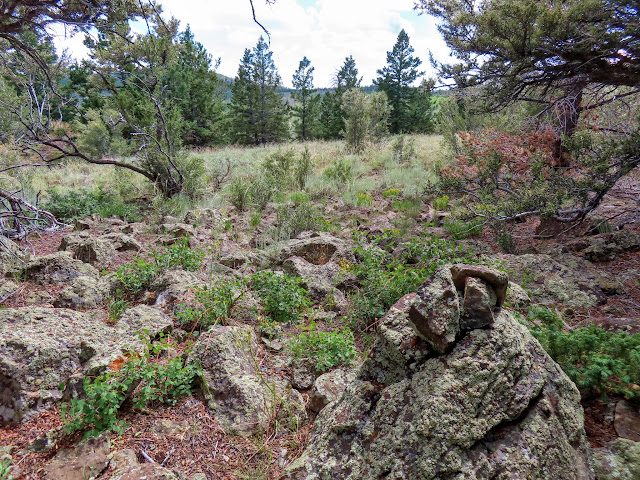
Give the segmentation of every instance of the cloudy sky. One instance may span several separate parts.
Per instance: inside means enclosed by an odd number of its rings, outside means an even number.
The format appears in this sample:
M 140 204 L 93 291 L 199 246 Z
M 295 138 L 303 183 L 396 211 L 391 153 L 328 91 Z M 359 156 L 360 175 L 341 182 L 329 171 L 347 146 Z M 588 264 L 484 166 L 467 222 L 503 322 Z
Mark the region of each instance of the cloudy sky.
M 437 31 L 433 19 L 413 11 L 413 0 L 279 0 L 273 5 L 266 5 L 265 0 L 254 0 L 257 18 L 270 32 L 273 57 L 284 85 L 291 86 L 291 78 L 303 57 L 307 56 L 315 68 L 314 81 L 316 87 L 330 86 L 336 71 L 344 62 L 345 57 L 353 55 L 364 85 L 368 85 L 376 76 L 376 70 L 386 65 L 386 51 L 391 50 L 401 29 L 407 32 L 416 55 L 423 60 L 422 70 L 426 71 L 428 76 L 433 73 L 428 61 L 429 50 L 440 60 L 447 60 L 447 49 Z M 179 19 L 183 28 L 189 23 L 195 36 L 215 58 L 221 57 L 219 73 L 234 77 L 245 48 L 253 48 L 263 32 L 252 20 L 249 0 L 160 0 L 165 12 Z M 66 46 L 73 55 L 82 56 L 81 38 L 59 40 L 59 46 Z

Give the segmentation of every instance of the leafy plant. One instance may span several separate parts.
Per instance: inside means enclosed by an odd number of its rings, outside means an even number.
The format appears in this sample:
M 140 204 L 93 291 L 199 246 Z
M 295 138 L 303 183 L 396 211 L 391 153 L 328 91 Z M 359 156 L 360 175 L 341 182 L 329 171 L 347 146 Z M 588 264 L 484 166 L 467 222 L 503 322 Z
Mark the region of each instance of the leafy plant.
M 10 480 L 14 477 L 8 475 L 11 473 L 12 466 L 11 468 L 11 460 L 0 460 L 0 480 Z
M 393 188 L 383 191 L 382 194 L 383 198 L 396 198 L 400 196 L 401 192 L 401 190 L 397 188 Z
M 191 327 L 197 324 L 200 329 L 205 329 L 210 326 L 229 318 L 232 309 L 235 303 L 244 295 L 244 291 L 246 284 L 243 279 L 237 279 L 233 280 L 221 280 L 212 286 L 198 287 L 194 289 L 195 298 L 201 307 L 195 308 L 185 305 L 179 305 L 176 309 L 176 317 L 180 323 L 185 324 Z
M 349 319 L 354 328 L 363 328 L 384 315 L 393 304 L 403 296 L 416 290 L 435 270 L 438 266 L 448 263 L 468 263 L 475 264 L 481 262 L 471 254 L 464 251 L 453 242 L 436 236 L 426 235 L 402 243 L 394 231 L 386 231 L 381 235 L 369 239 L 361 234 L 354 234 L 355 245 L 354 252 L 359 262 L 343 268 L 356 275 L 358 282 L 358 288 L 349 295 L 351 306 Z
M 147 288 L 159 274 L 161 270 L 158 264 L 152 260 L 151 261 L 140 257 L 135 257 L 131 263 L 121 265 L 114 274 L 115 278 L 119 280 L 125 292 L 135 295 Z
M 115 297 L 111 298 L 108 305 L 109 321 L 115 324 L 130 306 L 129 302 L 122 298 L 122 294 L 120 290 L 117 290 Z
M 294 237 L 305 230 L 323 231 L 328 229 L 329 225 L 326 219 L 324 219 L 320 211 L 311 202 L 306 202 L 292 208 L 290 205 L 280 205 L 276 208 L 277 218 L 277 226 L 286 233 L 289 238 Z
M 160 270 L 167 270 L 175 267 L 179 267 L 188 271 L 198 271 L 202 266 L 205 254 L 204 250 L 197 248 L 191 248 L 188 237 L 181 237 L 173 244 L 168 247 L 164 253 L 153 253 L 152 256 Z
M 640 334 L 631 335 L 621 330 L 608 331 L 594 325 L 584 328 L 564 331 L 561 319 L 549 309 L 537 307 L 529 312 L 529 318 L 540 321 L 542 325 L 532 327 L 532 332 L 552 358 L 558 363 L 576 385 L 583 390 L 598 392 L 603 395 L 622 395 L 631 400 L 640 400 Z
M 433 201 L 433 206 L 436 210 L 443 211 L 447 209 L 449 205 L 449 201 L 450 199 L 448 195 L 445 195 L 438 198 Z
M 484 228 L 485 222 L 481 219 L 475 218 L 477 219 L 472 219 L 467 222 L 459 221 L 445 221 L 443 228 L 451 233 L 453 239 L 458 240 L 462 240 L 474 236 L 480 235 Z
M 307 193 L 303 192 L 294 192 L 290 194 L 290 199 L 292 203 L 296 206 L 299 206 L 305 203 L 309 203 L 310 201 L 310 197 Z
M 364 193 L 358 193 L 356 203 L 357 206 L 365 206 L 369 207 L 373 206 L 373 198 L 371 195 Z
M 171 345 L 164 340 L 153 344 L 149 343 L 147 330 L 139 333 L 145 349 L 140 353 L 130 350 L 117 369 L 102 374 L 92 380 L 87 377 L 84 382 L 84 398 L 74 398 L 69 402 L 63 404 L 61 412 L 67 432 L 86 430 L 84 437 L 96 436 L 105 431 L 109 430 L 122 434 L 126 425 L 116 417 L 126 399 L 131 399 L 134 408 L 142 408 L 154 402 L 173 404 L 178 397 L 189 394 L 198 369 L 195 365 L 184 365 L 181 357 L 170 358 L 166 361 L 160 361 L 160 353 L 164 350 L 170 349 Z
M 264 270 L 255 273 L 250 278 L 250 285 L 260 298 L 264 312 L 274 320 L 278 322 L 294 322 L 300 319 L 302 309 L 309 306 L 311 302 L 308 297 L 308 293 L 301 285 L 302 279 L 284 274 L 277 274 L 270 270 Z
M 312 322 L 309 327 L 303 327 L 304 332 L 290 340 L 288 347 L 292 354 L 296 358 L 310 358 L 315 360 L 317 370 L 323 372 L 328 370 L 337 365 L 344 363 L 349 364 L 351 360 L 355 357 L 357 352 L 354 343 L 353 333 L 347 328 L 335 329 L 331 332 L 323 332 L 318 330 L 315 322 Z
M 347 160 L 340 158 L 333 161 L 330 165 L 326 167 L 323 173 L 323 177 L 337 184 L 341 185 L 346 183 L 353 179 L 354 174 L 353 169 L 353 164 Z

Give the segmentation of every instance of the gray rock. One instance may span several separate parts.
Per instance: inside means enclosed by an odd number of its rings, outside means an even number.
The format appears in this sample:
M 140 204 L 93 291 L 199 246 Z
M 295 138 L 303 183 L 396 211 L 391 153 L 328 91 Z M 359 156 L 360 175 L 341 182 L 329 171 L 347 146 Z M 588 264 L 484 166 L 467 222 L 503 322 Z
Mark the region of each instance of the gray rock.
M 108 434 L 104 434 L 98 437 L 88 439 L 82 442 L 74 448 L 64 448 L 59 450 L 52 461 L 48 463 L 45 469 L 45 479 L 50 480 L 89 480 L 99 477 L 107 468 L 109 464 L 109 457 L 110 446 Z
M 286 386 L 272 380 L 264 373 L 257 370 L 256 356 L 258 352 L 258 344 L 252 329 L 247 326 L 217 326 L 202 336 L 194 346 L 188 360 L 189 363 L 200 363 L 202 367 L 202 390 L 209 406 L 218 422 L 234 434 L 248 436 L 264 431 L 272 420 L 280 402 L 278 397 L 285 399 L 286 406 L 285 410 L 295 412 L 292 416 L 297 423 L 304 419 L 304 407 L 295 406 L 295 401 L 287 402 Z
M 352 383 L 356 378 L 358 369 L 352 368 L 348 370 L 343 368 L 339 368 L 319 376 L 315 381 L 310 395 L 308 407 L 311 411 L 318 412 L 322 410 L 325 406 L 334 401 L 338 400 L 346 389 L 348 384 Z
M 640 442 L 636 442 L 626 439 L 620 438 L 615 440 L 604 448 L 592 449 L 594 469 L 598 480 L 636 480 L 640 478 Z
M 409 318 L 417 333 L 431 345 L 436 351 L 443 353 L 453 346 L 460 331 L 460 318 L 461 314 L 457 291 L 452 278 L 450 266 L 445 265 L 438 268 L 431 279 L 427 280 L 419 289 L 409 313 Z
M 61 390 L 61 383 L 67 382 L 67 396 L 72 392 L 86 375 L 98 375 L 130 347 L 136 349 L 143 348 L 137 333 L 146 328 L 151 337 L 170 330 L 172 323 L 171 319 L 158 310 L 145 306 L 138 306 L 128 310 L 116 326 L 110 326 L 88 314 L 65 309 L 33 308 L 0 309 L 0 425 L 13 424 L 23 421 L 50 407 L 65 396 L 65 391 Z
M 554 257 L 540 254 L 510 255 L 504 254 L 497 257 L 508 273 L 510 278 L 528 291 L 532 300 L 539 303 L 549 303 L 558 304 L 573 308 L 587 308 L 606 303 L 606 296 L 598 284 L 599 275 L 593 265 L 583 259 L 570 255 L 559 255 Z
M 59 292 L 57 298 L 52 302 L 55 307 L 78 309 L 91 309 L 99 307 L 108 296 L 110 291 L 110 281 L 106 278 L 97 278 L 89 276 L 80 276 L 73 280 L 70 285 Z
M 277 258 L 276 264 L 280 265 L 287 259 L 291 257 L 300 257 L 310 263 L 316 265 L 323 265 L 331 261 L 339 263 L 340 259 L 345 259 L 349 261 L 353 261 L 353 257 L 350 246 L 344 241 L 325 233 L 312 233 L 302 238 L 294 239 L 285 244 L 282 248 Z
M 121 252 L 126 251 L 140 251 L 142 248 L 142 244 L 132 237 L 119 232 L 112 232 L 102 236 L 101 239 L 107 242 L 116 250 Z
M 189 292 L 193 292 L 195 288 L 207 286 L 207 282 L 197 273 L 181 270 L 171 270 L 164 273 L 155 280 L 154 280 L 149 289 L 158 293 L 154 305 L 164 307 L 185 301 L 190 297 Z
M 531 304 L 531 300 L 529 296 L 525 290 L 518 284 L 513 282 L 509 282 L 509 284 L 506 301 L 511 305 L 517 308 L 522 309 L 527 309 Z
M 339 400 L 322 410 L 316 420 L 309 445 L 301 457 L 290 466 L 283 477 L 287 479 L 326 479 L 365 480 L 383 478 L 450 479 L 532 478 L 594 479 L 589 463 L 589 451 L 584 431 L 579 392 L 564 373 L 548 356 L 530 333 L 506 312 L 501 310 L 491 328 L 472 330 L 447 354 L 428 359 L 404 377 L 385 386 L 367 379 L 376 374 L 369 370 L 370 361 L 364 364 L 356 381 L 349 385 Z M 387 358 L 398 354 L 390 352 Z
M 309 390 L 313 385 L 315 380 L 321 373 L 316 370 L 314 359 L 305 358 L 300 359 L 293 359 L 291 363 L 292 371 L 291 383 L 293 387 L 299 390 Z
M 332 261 L 319 265 L 314 264 L 301 257 L 293 256 L 284 261 L 282 265 L 283 269 L 291 275 L 302 278 L 302 285 L 309 293 L 310 298 L 316 303 L 323 304 L 331 310 L 339 310 L 346 306 L 346 299 L 343 293 L 337 288 L 343 285 L 350 280 L 355 280 L 355 276 L 349 272 L 343 271 L 338 264 Z
M 1 237 L 2 245 L 0 245 L 0 276 L 8 274 L 19 270 L 24 267 L 25 263 L 29 261 L 30 257 L 29 253 L 19 247 L 16 243 L 5 237 Z
M 83 231 L 69 234 L 63 237 L 58 251 L 64 251 L 71 252 L 73 258 L 77 259 L 85 263 L 102 268 L 107 267 L 110 263 L 115 250 L 114 246 L 109 242 L 102 239 L 92 237 L 87 231 Z
M 63 285 L 72 283 L 77 277 L 84 276 L 98 278 L 99 274 L 98 270 L 92 266 L 79 260 L 72 258 L 70 252 L 58 252 L 48 255 L 38 257 L 31 261 L 21 271 L 20 275 L 22 279 L 31 281 L 43 285 Z
M 494 311 L 497 306 L 497 297 L 493 288 L 486 284 L 484 280 L 474 277 L 466 277 L 465 282 L 463 304 L 463 314 L 460 320 L 460 326 L 462 330 L 467 330 L 484 327 L 493 324 L 494 320 Z
M 504 272 L 493 269 L 480 265 L 472 265 L 456 264 L 451 267 L 451 273 L 454 284 L 458 290 L 464 290 L 466 279 L 470 277 L 478 278 L 482 280 L 491 287 L 495 293 L 497 301 L 497 306 L 501 307 L 505 300 L 509 281 L 508 275 Z
M 136 452 L 131 449 L 126 449 L 113 453 L 112 462 L 115 466 L 110 480 L 184 480 L 184 476 L 169 469 L 164 467 L 157 463 L 148 463 L 140 464 L 137 460 Z
M 640 442 L 640 413 L 637 408 L 636 408 L 628 402 L 623 400 L 617 402 L 615 409 L 614 426 L 619 437 L 628 439 L 636 442 Z

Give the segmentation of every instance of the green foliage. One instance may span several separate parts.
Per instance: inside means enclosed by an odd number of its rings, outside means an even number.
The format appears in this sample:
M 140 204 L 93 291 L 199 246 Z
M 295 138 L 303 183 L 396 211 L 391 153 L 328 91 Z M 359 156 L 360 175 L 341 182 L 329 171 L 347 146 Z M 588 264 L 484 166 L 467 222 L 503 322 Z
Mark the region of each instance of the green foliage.
M 307 327 L 303 327 L 304 332 L 289 341 L 288 347 L 294 358 L 307 358 L 314 359 L 317 371 L 324 372 L 343 363 L 348 364 L 356 356 L 357 352 L 354 343 L 353 333 L 348 328 L 334 329 L 333 332 L 323 332 L 318 330 L 314 321 Z
M 295 128 L 298 138 L 304 141 L 312 136 L 315 130 L 315 124 L 317 121 L 317 108 L 319 97 L 314 95 L 316 91 L 313 86 L 313 77 L 314 67 L 310 67 L 310 61 L 305 57 L 300 62 L 298 70 L 293 74 L 292 84 L 295 90 L 292 96 L 296 103 L 293 110 L 293 116 L 299 120 L 296 123 Z
M 144 331 L 139 335 L 145 347 L 141 353 L 130 350 L 120 369 L 116 371 L 109 371 L 100 375 L 94 379 L 86 378 L 84 382 L 84 398 L 74 397 L 70 402 L 63 404 L 61 414 L 65 422 L 65 427 L 68 433 L 80 430 L 85 430 L 84 438 L 96 436 L 105 431 L 112 431 L 122 434 L 126 425 L 116 417 L 118 412 L 126 399 L 131 399 L 134 408 L 142 408 L 155 402 L 174 404 L 178 397 L 189 394 L 198 369 L 195 365 L 184 365 L 180 357 L 171 358 L 169 350 L 169 361 L 159 361 L 160 353 L 172 347 L 165 340 L 151 344 L 148 339 L 148 332 Z
M 357 206 L 361 206 L 372 207 L 373 205 L 373 197 L 369 194 L 367 194 L 362 192 L 357 194 L 356 200 L 356 204 Z
M 352 180 L 354 176 L 353 168 L 353 164 L 349 161 L 343 158 L 338 158 L 332 162 L 329 166 L 327 166 L 323 172 L 323 177 L 332 182 L 338 185 L 342 185 Z
M 11 473 L 12 466 L 11 465 L 11 460 L 6 460 L 2 459 L 4 460 L 0 460 L 0 480 L 9 480 L 13 479 L 13 477 L 8 475 Z
M 552 358 L 559 364 L 571 379 L 580 389 L 597 392 L 603 395 L 622 395 L 631 400 L 640 400 L 640 334 L 631 335 L 623 331 L 607 331 L 595 325 L 564 332 L 562 321 L 551 311 L 543 307 L 536 307 L 529 312 L 529 316 L 533 321 L 538 320 L 541 325 L 532 328 L 532 332 Z
M 451 233 L 453 239 L 458 240 L 462 240 L 474 236 L 480 235 L 484 229 L 485 223 L 484 219 L 472 219 L 467 222 L 454 220 L 452 221 L 445 221 L 443 228 Z
M 309 202 L 305 202 L 297 206 L 285 205 L 280 205 L 276 207 L 277 219 L 277 228 L 291 239 L 304 231 L 325 231 L 329 229 L 330 225 L 324 217 L 319 209 Z
M 123 298 L 120 290 L 117 290 L 116 295 L 109 300 L 108 307 L 109 321 L 112 323 L 116 323 L 124 313 L 130 306 L 130 303 Z
M 401 190 L 397 188 L 393 188 L 383 191 L 382 194 L 383 198 L 387 199 L 388 198 L 396 198 L 400 196 L 401 192 Z
M 311 159 L 311 155 L 307 146 L 305 148 L 300 158 L 295 162 L 293 175 L 294 181 L 295 186 L 300 189 L 304 189 L 306 185 L 309 178 L 313 172 L 313 163 Z
M 445 195 L 438 198 L 433 201 L 433 208 L 439 211 L 445 211 L 449 206 L 449 201 L 450 199 L 448 195 Z
M 395 200 L 392 203 L 391 208 L 395 211 L 403 212 L 407 217 L 413 218 L 417 218 L 420 214 L 422 210 L 422 201 L 418 198 L 407 198 L 409 199 Z
M 416 156 L 415 142 L 413 138 L 402 135 L 398 135 L 391 144 L 392 152 L 392 156 L 395 161 L 402 165 L 406 165 L 410 164 L 412 159 Z
M 250 285 L 260 298 L 264 313 L 277 322 L 294 322 L 299 320 L 301 316 L 301 309 L 310 306 L 310 302 L 307 291 L 301 287 L 302 279 L 284 274 L 280 275 L 270 270 L 265 270 L 254 273 L 250 278 Z
M 503 231 L 497 234 L 496 240 L 500 248 L 506 253 L 515 253 L 516 249 L 515 243 L 512 236 L 509 232 Z
M 303 204 L 311 202 L 310 201 L 310 197 L 307 193 L 303 192 L 292 192 L 289 197 L 294 206 L 299 206 Z
M 386 94 L 382 92 L 376 92 L 367 96 L 362 89 L 355 88 L 345 92 L 342 97 L 342 109 L 345 115 L 344 136 L 347 147 L 355 153 L 362 153 L 370 140 L 379 140 L 388 133 L 388 119 L 391 108 L 388 104 Z
M 101 189 L 93 190 L 76 190 L 65 193 L 61 193 L 53 188 L 47 201 L 42 207 L 51 213 L 59 219 L 65 221 L 70 221 L 84 217 L 91 214 L 96 213 L 105 218 L 113 215 L 122 217 L 126 222 L 134 222 L 139 221 L 142 217 L 138 208 L 130 203 L 126 203 L 112 194 Z
M 209 286 L 194 288 L 194 295 L 199 305 L 198 309 L 185 305 L 178 305 L 175 312 L 178 321 L 188 327 L 197 327 L 202 330 L 214 325 L 223 322 L 230 317 L 231 311 L 236 302 L 244 295 L 244 291 L 246 287 L 246 283 L 243 279 L 226 280 L 220 280 L 213 285 Z
M 188 237 L 182 237 L 162 252 L 153 252 L 150 259 L 145 259 L 137 256 L 131 263 L 122 265 L 117 269 L 114 275 L 119 281 L 125 292 L 135 295 L 141 292 L 145 289 L 164 271 L 177 267 L 181 268 L 188 271 L 198 271 L 202 266 L 205 254 L 203 250 L 199 248 L 190 248 Z
M 402 243 L 396 234 L 399 232 L 387 231 L 382 235 L 373 237 L 369 242 L 364 235 L 355 235 L 356 246 L 354 252 L 359 262 L 354 265 L 345 265 L 345 269 L 355 274 L 358 280 L 358 289 L 349 295 L 352 309 L 349 315 L 350 322 L 356 328 L 363 328 L 384 315 L 392 305 L 404 295 L 415 292 L 420 285 L 433 273 L 438 266 L 448 263 L 459 263 L 476 264 L 480 261 L 453 243 L 436 236 L 426 235 Z

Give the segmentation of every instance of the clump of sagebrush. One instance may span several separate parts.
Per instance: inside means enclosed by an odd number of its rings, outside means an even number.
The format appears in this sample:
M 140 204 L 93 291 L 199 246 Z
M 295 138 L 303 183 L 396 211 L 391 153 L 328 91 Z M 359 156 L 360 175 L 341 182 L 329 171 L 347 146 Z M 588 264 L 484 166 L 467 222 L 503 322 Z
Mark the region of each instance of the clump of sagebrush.
M 303 332 L 289 341 L 288 347 L 294 358 L 308 358 L 314 360 L 317 371 L 324 372 L 340 364 L 349 364 L 352 359 L 356 356 L 357 352 L 355 347 L 353 333 L 346 327 L 339 329 L 335 329 L 331 332 L 325 332 L 318 330 L 315 322 L 313 322 L 307 327 L 303 327 Z
M 536 306 L 529 311 L 529 318 L 539 325 L 531 327 L 532 334 L 537 338 L 548 353 L 562 368 L 576 385 L 583 391 L 597 393 L 603 395 L 622 395 L 631 400 L 640 400 L 640 334 L 631 335 L 624 331 L 618 330 L 609 331 L 594 325 L 584 328 L 565 330 L 565 326 L 560 317 L 546 307 Z
M 353 327 L 359 329 L 367 327 L 377 319 L 385 315 L 389 308 L 405 295 L 416 291 L 421 284 L 441 265 L 449 263 L 459 263 L 476 264 L 482 262 L 474 254 L 451 241 L 427 233 L 404 242 L 397 231 L 387 230 L 381 235 L 369 238 L 359 233 L 354 234 L 354 253 L 358 261 L 354 264 L 345 264 L 340 267 L 356 275 L 357 279 L 357 288 L 349 294 L 351 309 L 349 320 Z

